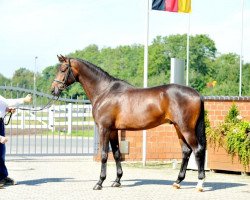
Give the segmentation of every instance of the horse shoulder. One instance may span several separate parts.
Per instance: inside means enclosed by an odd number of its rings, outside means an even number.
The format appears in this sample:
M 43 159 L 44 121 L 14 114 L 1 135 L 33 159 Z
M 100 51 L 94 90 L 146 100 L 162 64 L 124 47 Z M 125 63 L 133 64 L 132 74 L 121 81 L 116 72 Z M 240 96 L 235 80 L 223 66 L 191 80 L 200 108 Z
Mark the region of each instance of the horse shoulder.
M 121 101 L 125 101 L 128 88 L 131 88 L 131 86 L 123 83 L 122 81 L 113 81 L 109 86 L 98 98 L 95 103 L 93 107 L 93 115 L 96 122 L 96 123 L 100 123 L 106 126 L 112 126 L 121 108 Z

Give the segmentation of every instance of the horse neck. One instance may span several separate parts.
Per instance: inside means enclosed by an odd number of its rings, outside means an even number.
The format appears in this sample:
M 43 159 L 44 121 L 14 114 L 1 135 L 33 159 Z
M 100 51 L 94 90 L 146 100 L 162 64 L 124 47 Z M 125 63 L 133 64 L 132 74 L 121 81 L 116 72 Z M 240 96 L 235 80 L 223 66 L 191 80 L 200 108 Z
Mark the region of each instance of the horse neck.
M 93 66 L 91 70 L 90 67 L 86 65 L 88 64 L 83 63 L 79 69 L 79 81 L 84 89 L 89 100 L 93 103 L 94 103 L 97 97 L 105 90 L 112 80 L 112 79 L 104 74 L 96 72 L 98 71 L 97 69 L 95 72 L 95 68 Z

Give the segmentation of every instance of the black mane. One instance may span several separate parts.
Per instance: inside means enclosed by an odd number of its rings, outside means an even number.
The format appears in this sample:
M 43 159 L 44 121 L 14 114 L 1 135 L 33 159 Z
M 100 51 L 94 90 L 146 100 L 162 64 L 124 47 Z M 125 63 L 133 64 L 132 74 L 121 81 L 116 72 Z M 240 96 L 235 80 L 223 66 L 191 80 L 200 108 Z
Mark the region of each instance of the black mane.
M 77 58 L 74 58 L 80 62 L 84 63 L 89 69 L 97 75 L 105 78 L 111 81 L 115 81 L 118 80 L 118 79 L 112 76 L 108 73 L 99 67 L 85 60 Z
M 82 59 L 76 58 L 74 58 L 78 61 L 83 63 L 94 73 L 101 78 L 101 77 L 107 79 L 111 82 L 114 81 L 121 81 L 129 85 L 131 85 L 131 84 L 124 80 L 119 79 L 112 76 L 107 72 L 103 70 L 103 69 L 99 67 L 94 64 Z

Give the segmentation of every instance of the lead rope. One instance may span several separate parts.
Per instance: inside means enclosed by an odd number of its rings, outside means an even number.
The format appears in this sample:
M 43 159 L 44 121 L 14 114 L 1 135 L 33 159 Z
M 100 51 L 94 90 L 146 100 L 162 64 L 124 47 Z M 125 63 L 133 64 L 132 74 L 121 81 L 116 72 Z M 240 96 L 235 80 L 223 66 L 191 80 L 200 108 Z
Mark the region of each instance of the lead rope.
M 54 99 L 54 97 L 44 106 L 38 109 L 23 108 L 21 107 L 15 108 L 17 109 L 27 111 L 37 112 L 42 110 L 47 109 L 51 107 L 53 103 L 59 99 L 59 96 Z M 4 122 L 5 125 L 8 125 L 9 124 L 13 114 L 12 112 L 9 112 L 5 114 L 4 119 L 4 121 L 9 113 L 10 113 L 10 115 L 7 121 L 8 122 Z
M 54 102 L 58 100 L 59 98 L 59 96 L 54 99 L 53 97 L 45 106 L 44 106 L 38 109 L 34 109 L 26 108 L 18 107 L 17 109 L 28 111 L 38 112 L 39 111 L 50 108 Z
M 4 121 L 4 125 L 8 125 L 9 124 L 13 113 L 12 112 L 8 112 L 8 113 L 6 113 L 3 119 Z M 5 122 L 5 120 L 7 116 L 9 113 L 10 113 L 10 115 L 7 122 Z

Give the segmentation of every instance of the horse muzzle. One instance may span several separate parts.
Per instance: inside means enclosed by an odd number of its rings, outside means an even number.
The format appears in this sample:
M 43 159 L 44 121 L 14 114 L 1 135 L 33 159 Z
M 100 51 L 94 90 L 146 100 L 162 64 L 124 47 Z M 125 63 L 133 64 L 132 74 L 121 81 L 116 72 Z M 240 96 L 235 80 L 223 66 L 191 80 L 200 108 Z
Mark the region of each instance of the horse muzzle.
M 51 90 L 51 94 L 55 96 L 59 96 L 61 94 L 62 90 L 55 86 L 55 88 L 54 86 Z

